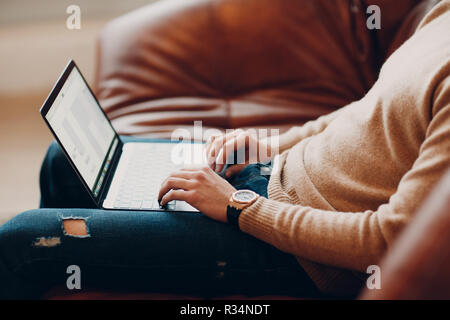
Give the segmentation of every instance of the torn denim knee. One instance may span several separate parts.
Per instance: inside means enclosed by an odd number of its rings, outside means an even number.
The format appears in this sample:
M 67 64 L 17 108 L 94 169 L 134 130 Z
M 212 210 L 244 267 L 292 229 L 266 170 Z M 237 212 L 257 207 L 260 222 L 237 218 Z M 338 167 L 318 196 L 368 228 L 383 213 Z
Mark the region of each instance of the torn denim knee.
M 62 220 L 62 227 L 63 233 L 65 236 L 81 238 L 85 238 L 90 237 L 90 233 L 87 224 L 87 218 L 83 217 L 74 217 L 70 216 L 72 217 L 63 217 Z

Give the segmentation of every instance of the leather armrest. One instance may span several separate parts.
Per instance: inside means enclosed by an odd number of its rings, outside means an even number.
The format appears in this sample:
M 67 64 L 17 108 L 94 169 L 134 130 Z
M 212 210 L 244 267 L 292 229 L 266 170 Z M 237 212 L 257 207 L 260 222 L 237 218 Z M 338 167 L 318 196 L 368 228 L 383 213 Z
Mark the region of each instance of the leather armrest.
M 421 208 L 416 214 L 414 219 L 401 235 L 380 266 L 381 274 L 381 289 L 365 290 L 360 298 L 365 299 L 450 299 L 450 194 L 450 170 L 431 193 Z

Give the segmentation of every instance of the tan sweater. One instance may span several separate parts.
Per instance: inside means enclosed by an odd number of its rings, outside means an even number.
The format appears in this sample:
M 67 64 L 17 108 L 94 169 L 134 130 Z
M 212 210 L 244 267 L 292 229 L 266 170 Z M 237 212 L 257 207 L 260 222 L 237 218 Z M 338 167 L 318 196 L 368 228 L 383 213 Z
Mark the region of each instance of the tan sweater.
M 450 0 L 441 1 L 424 19 L 414 35 L 388 59 L 382 68 L 377 82 L 364 98 L 347 106 L 336 112 L 290 130 L 280 138 L 279 170 L 273 172 L 269 185 L 269 199 L 262 197 L 242 213 L 239 220 L 241 230 L 273 245 L 283 251 L 293 254 L 322 291 L 338 293 L 356 293 L 362 284 L 363 274 L 369 265 L 377 264 L 403 228 L 407 225 L 431 188 L 443 175 L 450 164 Z

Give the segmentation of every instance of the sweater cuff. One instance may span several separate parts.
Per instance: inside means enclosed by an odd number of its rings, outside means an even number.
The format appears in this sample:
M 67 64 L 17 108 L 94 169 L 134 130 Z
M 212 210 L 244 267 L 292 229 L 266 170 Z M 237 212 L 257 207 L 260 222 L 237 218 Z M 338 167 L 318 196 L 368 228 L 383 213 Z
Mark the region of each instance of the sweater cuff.
M 271 243 L 273 234 L 274 219 L 275 213 L 278 209 L 274 202 L 267 199 L 267 198 L 260 196 L 255 203 L 248 207 L 244 209 L 239 217 L 238 221 L 240 230 L 253 236 L 263 241 Z

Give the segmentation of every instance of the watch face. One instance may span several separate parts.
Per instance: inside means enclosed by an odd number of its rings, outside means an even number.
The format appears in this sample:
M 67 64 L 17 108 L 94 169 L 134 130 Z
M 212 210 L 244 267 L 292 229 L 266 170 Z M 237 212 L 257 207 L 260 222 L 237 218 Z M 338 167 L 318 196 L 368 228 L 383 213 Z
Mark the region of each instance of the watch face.
M 256 194 L 252 191 L 248 190 L 239 190 L 233 194 L 233 198 L 237 201 L 239 202 L 246 203 L 250 202 L 256 198 Z

